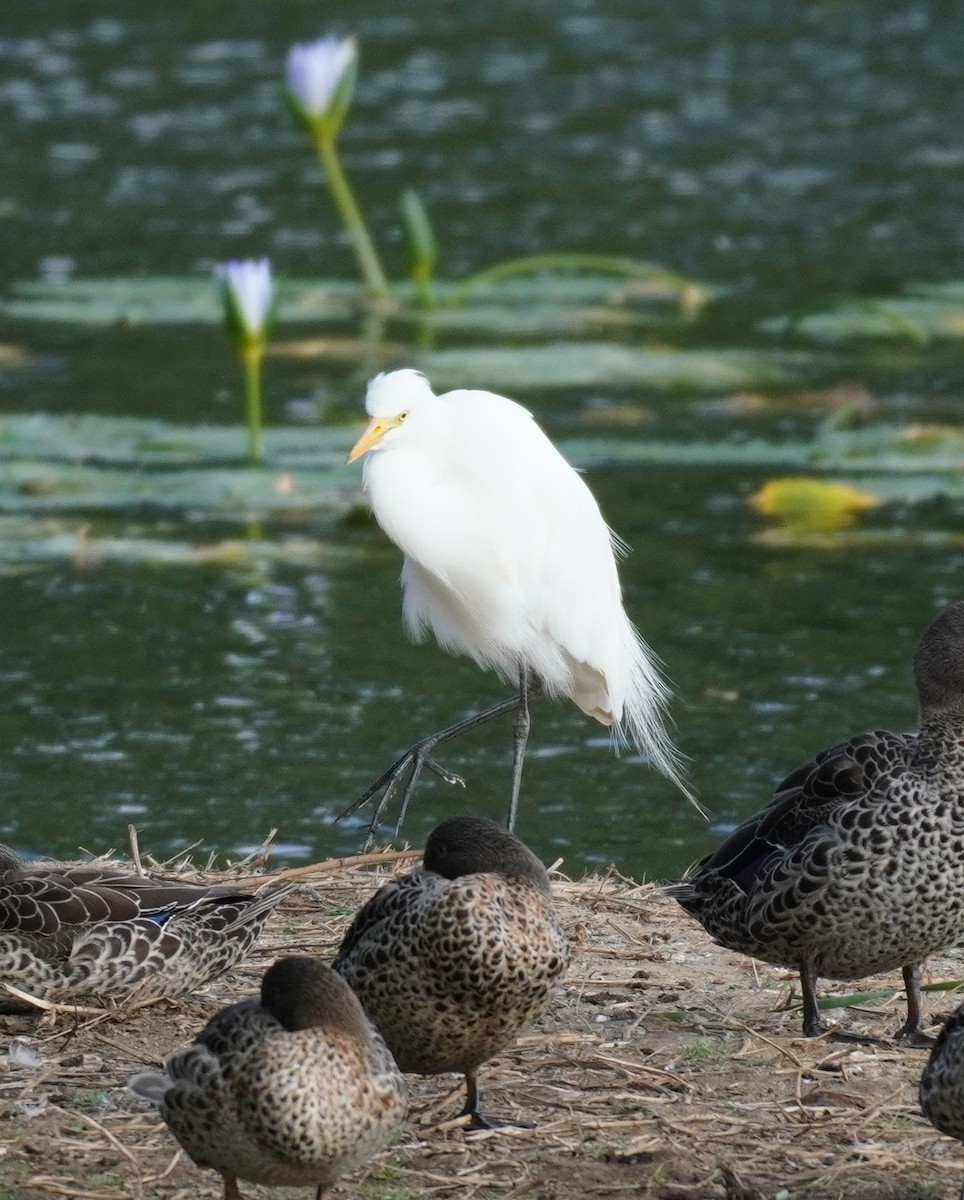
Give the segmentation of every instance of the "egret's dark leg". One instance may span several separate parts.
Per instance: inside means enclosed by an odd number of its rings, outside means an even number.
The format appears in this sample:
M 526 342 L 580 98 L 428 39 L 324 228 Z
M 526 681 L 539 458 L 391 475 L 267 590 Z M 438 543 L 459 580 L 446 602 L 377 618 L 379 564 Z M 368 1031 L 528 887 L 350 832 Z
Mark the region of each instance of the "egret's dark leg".
M 817 974 L 811 962 L 800 963 L 799 970 L 803 1000 L 803 1032 L 806 1037 L 812 1037 L 819 1036 L 822 1030 L 816 992 Z
M 530 680 L 528 669 L 523 665 L 520 669 L 520 679 L 518 705 L 513 727 L 514 737 L 513 766 L 507 827 L 510 832 L 514 831 L 521 785 L 525 751 L 531 723 L 529 708 Z M 534 694 L 539 694 L 537 689 Z
M 404 781 L 401 806 L 396 833 L 405 815 L 414 786 L 423 768 L 427 767 L 448 782 L 465 785 L 461 777 L 443 768 L 431 758 L 436 748 L 495 719 L 518 710 L 522 701 L 517 695 L 482 712 L 471 716 L 417 742 L 407 751 L 355 801 L 339 814 L 338 820 L 351 816 L 381 792 L 368 831 L 365 848 L 372 846 L 383 813 Z M 528 680 L 528 698 L 542 694 L 542 682 L 533 678 Z

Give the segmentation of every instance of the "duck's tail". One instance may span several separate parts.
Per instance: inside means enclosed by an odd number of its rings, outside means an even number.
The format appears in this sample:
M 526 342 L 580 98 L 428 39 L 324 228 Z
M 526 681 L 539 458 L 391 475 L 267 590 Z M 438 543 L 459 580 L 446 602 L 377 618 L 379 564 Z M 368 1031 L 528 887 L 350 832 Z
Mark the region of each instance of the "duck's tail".
M 132 1093 L 156 1106 L 160 1105 L 172 1084 L 171 1078 L 163 1071 L 159 1069 L 146 1069 L 130 1077 L 127 1081 L 127 1087 Z

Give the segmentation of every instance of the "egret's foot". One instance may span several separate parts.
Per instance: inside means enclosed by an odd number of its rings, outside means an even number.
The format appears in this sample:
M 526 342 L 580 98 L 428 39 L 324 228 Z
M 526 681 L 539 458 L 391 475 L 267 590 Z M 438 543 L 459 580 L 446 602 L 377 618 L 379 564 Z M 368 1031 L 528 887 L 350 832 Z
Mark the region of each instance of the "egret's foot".
M 426 759 L 424 765 L 428 767 L 431 771 L 445 782 L 451 785 L 457 785 L 464 788 L 466 784 L 462 776 L 443 767 L 439 763 L 432 759 Z
M 373 846 L 383 813 L 402 787 L 402 800 L 395 832 L 398 837 L 416 782 L 425 766 L 449 784 L 465 787 L 465 781 L 461 776 L 444 768 L 431 757 L 432 752 L 438 744 L 438 736 L 433 736 L 418 741 L 407 751 L 357 799 L 337 816 L 336 820 L 342 820 L 354 814 L 381 793 L 368 827 L 364 848 L 366 852 Z
M 444 781 L 452 785 L 466 787 L 463 777 L 442 767 L 433 759 L 426 755 L 413 765 L 412 772 L 404 788 L 398 817 L 395 828 L 395 837 L 398 838 L 403 822 L 407 813 L 416 780 L 423 766 L 427 767 Z M 373 844 L 377 813 L 369 829 L 368 845 Z M 384 803 L 379 806 L 378 812 L 383 811 Z
M 404 781 L 400 811 L 396 829 L 397 835 L 406 814 L 411 794 L 422 769 L 426 766 L 446 782 L 466 786 L 462 777 L 441 767 L 431 756 L 438 747 L 499 717 L 516 711 L 522 702 L 518 695 L 469 717 L 418 741 L 403 755 L 355 801 L 336 818 L 340 820 L 352 815 L 381 792 L 381 797 L 378 802 L 369 827 L 365 847 L 367 851 L 373 844 L 382 814 Z M 529 697 L 542 693 L 542 684 L 534 680 L 529 686 Z

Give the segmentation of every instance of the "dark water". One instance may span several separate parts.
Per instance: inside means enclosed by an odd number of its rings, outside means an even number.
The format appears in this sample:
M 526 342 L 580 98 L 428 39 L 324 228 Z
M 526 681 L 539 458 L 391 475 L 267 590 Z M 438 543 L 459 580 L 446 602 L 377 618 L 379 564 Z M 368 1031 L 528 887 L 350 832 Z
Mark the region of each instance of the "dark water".
M 270 253 L 278 270 L 343 273 L 352 267 L 344 239 L 316 188 L 318 170 L 277 101 L 286 46 L 331 30 L 361 38 L 363 72 L 344 142 L 345 157 L 380 245 L 397 238 L 396 199 L 404 187 L 417 186 L 433 212 L 448 272 L 457 275 L 512 253 L 566 247 L 641 255 L 696 275 L 793 300 L 821 291 L 871 291 L 910 278 L 960 277 L 964 106 L 960 65 L 964 12 L 954 3 L 890 0 L 761 5 L 751 0 L 705 0 L 668 7 L 626 0 L 400 6 L 374 0 L 318 6 L 299 0 L 157 7 L 137 0 L 121 5 L 54 0 L 41 9 L 9 5 L 0 32 L 0 143 L 4 164 L 4 271 L 12 278 L 31 277 L 47 257 L 67 257 L 84 273 L 181 272 L 233 254 Z
M 735 309 L 803 308 L 829 293 L 893 291 L 903 282 L 964 277 L 964 100 L 959 77 L 964 13 L 940 3 L 696 4 L 575 3 L 396 6 L 380 0 L 331 5 L 199 4 L 168 10 L 132 0 L 125 4 L 13 6 L 0 27 L 0 271 L 6 281 L 52 274 L 195 273 L 227 257 L 268 253 L 280 273 L 350 275 L 352 258 L 326 203 L 311 154 L 278 106 L 279 79 L 287 44 L 332 30 L 360 35 L 363 70 L 342 153 L 392 273 L 399 274 L 397 195 L 416 185 L 433 212 L 446 274 L 457 275 L 513 254 L 567 247 L 648 258 L 731 288 Z M 401 638 L 395 552 L 365 526 L 307 527 L 331 541 L 330 558 L 315 568 L 52 567 L 0 575 L 0 838 L 46 853 L 123 845 L 129 821 L 158 855 L 200 839 L 205 849 L 235 854 L 275 826 L 290 857 L 355 850 L 361 831 L 330 820 L 411 739 L 502 694 L 494 677 Z M 911 538 L 883 551 L 775 551 L 752 540 L 761 523 L 743 503 L 764 473 L 620 468 L 590 475 L 610 523 L 637 549 L 623 566 L 628 608 L 676 682 L 678 738 L 715 825 L 709 828 L 645 765 L 609 754 L 604 733 L 566 704 L 537 708 L 519 831 L 547 858 L 562 854 L 571 870 L 612 861 L 634 875 L 675 874 L 808 753 L 865 725 L 912 727 L 916 712 L 908 667 L 914 639 L 938 607 L 962 594 L 960 553 Z M 0 377 L 6 410 L 111 411 L 194 420 L 235 419 L 235 363 L 211 330 L 77 332 L 21 326 L 0 332 L 41 357 L 41 369 Z M 609 399 L 645 403 L 654 436 L 806 435 L 824 414 L 818 406 L 727 418 L 705 403 L 597 390 L 590 395 L 526 398 L 557 434 Z M 427 781 L 405 829 L 418 842 L 440 816 L 464 808 L 500 817 L 508 784 L 507 730 L 488 730 L 446 757 L 469 780 L 467 794 Z M 872 387 L 882 415 L 958 417 L 961 364 L 950 354 L 937 363 L 828 380 Z M 299 409 L 358 404 L 358 384 L 336 365 L 314 360 L 273 370 L 266 399 L 270 419 L 287 420 Z M 892 512 L 871 520 L 911 528 L 936 516 Z M 961 514 L 943 511 L 939 523 L 959 527 Z

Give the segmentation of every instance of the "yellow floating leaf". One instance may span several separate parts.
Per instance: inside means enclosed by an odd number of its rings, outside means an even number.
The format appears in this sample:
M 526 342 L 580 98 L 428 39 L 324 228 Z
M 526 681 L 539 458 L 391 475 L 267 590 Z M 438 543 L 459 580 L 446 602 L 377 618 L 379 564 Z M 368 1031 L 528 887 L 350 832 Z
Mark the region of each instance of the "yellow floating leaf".
M 882 502 L 878 496 L 843 483 L 823 481 L 812 477 L 800 476 L 796 477 L 783 477 L 767 481 L 748 501 L 760 513 L 777 519 L 782 525 L 800 530 L 828 530 L 845 528 L 855 523 L 857 511 L 879 506 Z

